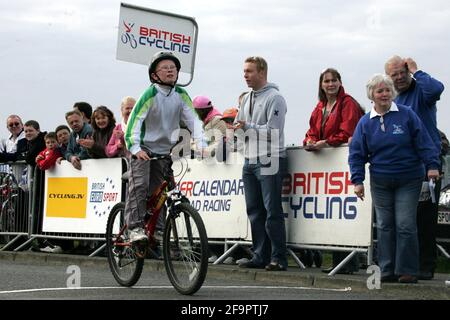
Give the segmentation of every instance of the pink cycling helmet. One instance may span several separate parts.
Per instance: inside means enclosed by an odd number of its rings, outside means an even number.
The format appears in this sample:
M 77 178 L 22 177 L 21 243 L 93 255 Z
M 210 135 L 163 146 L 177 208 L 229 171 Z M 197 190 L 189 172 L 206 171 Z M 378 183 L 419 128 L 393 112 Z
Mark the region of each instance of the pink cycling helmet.
M 195 109 L 203 109 L 212 107 L 212 105 L 211 101 L 207 96 L 203 96 L 199 95 L 199 96 L 194 97 L 193 101 L 193 105 Z

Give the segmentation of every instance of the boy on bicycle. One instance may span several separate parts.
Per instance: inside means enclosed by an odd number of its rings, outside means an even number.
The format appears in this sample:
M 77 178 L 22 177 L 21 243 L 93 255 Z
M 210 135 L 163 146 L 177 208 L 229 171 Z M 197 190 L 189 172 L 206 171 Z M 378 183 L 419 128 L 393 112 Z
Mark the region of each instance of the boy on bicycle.
M 184 122 L 192 134 L 194 139 L 201 148 L 207 147 L 203 137 L 202 125 L 192 107 L 192 102 L 187 92 L 176 84 L 181 66 L 179 59 L 171 52 L 160 51 L 153 56 L 149 68 L 149 75 L 152 85 L 144 92 L 136 103 L 130 115 L 125 134 L 125 141 L 128 149 L 132 155 L 130 165 L 129 190 L 125 208 L 125 214 L 130 234 L 130 242 L 146 241 L 147 237 L 144 231 L 144 220 L 146 212 L 146 198 L 163 181 L 165 169 L 171 166 L 172 162 L 170 158 L 164 158 L 148 162 L 152 156 L 159 156 L 170 155 L 172 149 L 179 139 L 180 121 Z

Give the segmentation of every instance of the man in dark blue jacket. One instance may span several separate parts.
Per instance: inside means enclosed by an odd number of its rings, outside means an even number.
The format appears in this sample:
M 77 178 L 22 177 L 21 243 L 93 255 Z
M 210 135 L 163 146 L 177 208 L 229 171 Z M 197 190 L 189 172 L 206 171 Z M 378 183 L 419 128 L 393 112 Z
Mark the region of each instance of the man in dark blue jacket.
M 385 65 L 385 72 L 392 78 L 395 88 L 398 92 L 398 95 L 394 101 L 399 104 L 410 106 L 421 119 L 431 138 L 436 149 L 440 154 L 441 148 L 441 141 L 439 132 L 437 128 L 436 114 L 437 112 L 436 103 L 439 99 L 444 89 L 444 85 L 439 81 L 433 78 L 425 72 L 418 69 L 416 62 L 410 58 L 404 59 L 398 56 L 394 56 L 387 61 Z M 417 222 L 419 243 L 420 259 L 420 272 L 419 279 L 424 280 L 430 280 L 433 278 L 436 265 L 437 254 L 436 249 L 436 232 L 437 226 L 438 204 L 430 200 L 419 202 L 417 214 Z M 436 199 L 439 199 L 441 184 L 439 179 L 435 187 Z
M 89 159 L 89 156 L 85 148 L 78 144 L 78 139 L 84 139 L 88 137 L 92 136 L 92 127 L 87 123 L 83 122 L 83 118 L 81 113 L 77 110 L 73 110 L 66 113 L 66 120 L 69 126 L 72 130 L 72 133 L 70 134 L 69 143 L 65 155 L 66 160 L 72 163 L 73 167 L 81 171 L 81 160 Z

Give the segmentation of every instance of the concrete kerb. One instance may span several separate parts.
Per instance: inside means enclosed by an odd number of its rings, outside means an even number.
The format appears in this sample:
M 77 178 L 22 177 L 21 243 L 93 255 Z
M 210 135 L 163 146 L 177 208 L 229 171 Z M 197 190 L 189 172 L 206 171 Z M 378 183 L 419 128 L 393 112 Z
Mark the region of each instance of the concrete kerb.
M 103 265 L 107 266 L 107 262 L 106 258 L 95 257 L 91 257 L 78 255 L 74 255 L 56 254 L 36 252 L 28 251 L 23 252 L 0 252 L 0 260 L 5 260 L 23 263 L 47 264 L 58 265 L 72 265 L 74 264 L 82 266 L 97 265 Z
M 253 281 L 260 284 L 277 285 L 285 285 L 303 287 L 341 289 L 351 287 L 352 291 L 363 292 L 368 292 L 367 284 L 368 274 L 365 274 L 364 269 L 355 275 L 338 275 L 331 277 L 317 270 L 311 269 L 302 270 L 294 268 L 290 271 L 276 272 L 268 272 L 264 270 L 254 269 L 241 269 L 236 265 L 210 265 L 208 269 L 208 276 L 212 276 L 216 279 L 225 278 L 240 281 Z M 106 257 L 91 257 L 80 255 L 41 253 L 28 251 L 24 252 L 5 252 L 0 252 L 0 260 L 14 261 L 19 263 L 60 265 L 99 266 L 109 269 L 108 263 Z M 401 297 L 405 295 L 405 290 L 409 291 L 407 296 L 415 299 L 450 299 L 450 288 L 446 288 L 444 283 L 445 279 L 445 275 L 435 275 L 438 281 L 421 281 L 417 284 L 412 285 L 402 284 L 381 284 L 383 292 L 393 296 Z M 160 260 L 146 260 L 144 266 L 146 270 L 164 272 L 164 263 Z

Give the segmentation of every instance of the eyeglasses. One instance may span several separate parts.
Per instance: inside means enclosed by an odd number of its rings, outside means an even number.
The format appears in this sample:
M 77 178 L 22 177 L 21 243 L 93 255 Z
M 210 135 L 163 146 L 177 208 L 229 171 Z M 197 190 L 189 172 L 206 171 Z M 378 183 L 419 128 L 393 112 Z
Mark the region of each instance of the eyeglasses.
M 18 127 L 21 125 L 19 122 L 16 122 L 14 123 L 7 124 L 9 125 L 7 126 L 11 128 L 15 126 Z
M 157 72 L 161 71 L 162 70 L 166 72 L 170 70 L 171 71 L 176 69 L 176 66 L 174 65 L 170 65 L 172 66 L 163 66 L 156 71 Z
M 384 120 L 383 116 L 380 116 L 380 123 L 381 129 L 384 133 L 386 131 L 385 129 Z

